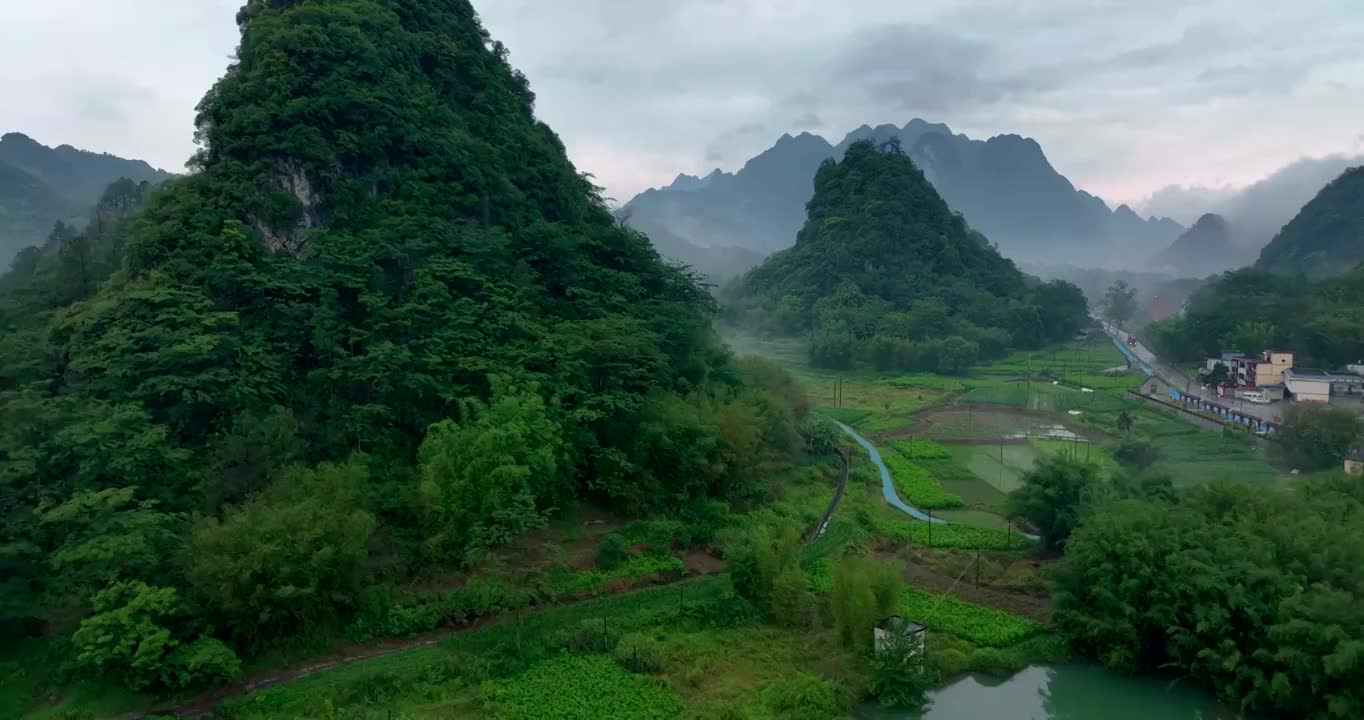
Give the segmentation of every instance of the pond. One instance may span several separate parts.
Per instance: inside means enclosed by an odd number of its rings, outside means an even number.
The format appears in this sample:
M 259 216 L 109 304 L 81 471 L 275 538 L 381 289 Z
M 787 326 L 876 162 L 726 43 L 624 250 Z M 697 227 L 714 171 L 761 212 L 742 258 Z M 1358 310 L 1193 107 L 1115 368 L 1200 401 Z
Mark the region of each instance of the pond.
M 966 676 L 930 694 L 931 706 L 923 713 L 884 710 L 873 705 L 864 706 L 858 716 L 867 720 L 1196 720 L 1232 720 L 1237 715 L 1190 681 L 1176 682 L 1169 678 L 1126 676 L 1089 663 L 1054 666 L 1032 666 L 1006 679 L 977 675 Z

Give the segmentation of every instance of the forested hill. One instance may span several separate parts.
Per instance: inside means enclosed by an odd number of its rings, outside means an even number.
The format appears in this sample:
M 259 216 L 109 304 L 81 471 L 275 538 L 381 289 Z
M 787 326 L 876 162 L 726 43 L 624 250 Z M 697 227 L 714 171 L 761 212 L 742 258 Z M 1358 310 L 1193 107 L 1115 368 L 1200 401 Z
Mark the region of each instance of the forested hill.
M 791 246 L 805 218 L 805 206 L 813 192 L 812 178 L 824 159 L 840 159 L 851 144 L 865 139 L 877 144 L 896 138 L 952 209 L 998 244 L 1005 255 L 1019 261 L 1079 263 L 1120 267 L 1124 260 L 1145 260 L 1184 231 L 1174 220 L 1141 217 L 1125 206 L 1110 209 L 1104 201 L 1078 189 L 1052 166 L 1036 140 L 1007 134 L 980 141 L 954 132 L 946 125 L 915 119 L 904 125 L 861 126 L 836 145 L 814 134 L 787 135 L 732 174 L 717 171 L 703 178 L 682 176 L 668 187 L 648 190 L 632 199 L 620 213 L 631 225 L 645 231 L 664 255 L 681 259 L 720 257 L 729 263 L 696 265 L 698 269 L 720 280 L 742 273 L 764 255 Z M 742 265 L 745 255 L 757 258 Z
M 1347 170 L 1324 188 L 1287 224 L 1261 252 L 1257 267 L 1277 272 L 1300 272 L 1317 276 L 1339 274 L 1364 260 L 1364 165 Z
M 1227 351 L 1257 352 L 1272 348 L 1287 348 L 1296 351 L 1296 366 L 1336 369 L 1364 358 L 1364 264 L 1360 264 L 1341 275 L 1329 278 L 1312 278 L 1299 274 L 1277 273 L 1254 267 L 1228 273 L 1195 293 L 1182 314 L 1154 324 L 1146 333 L 1165 357 L 1181 361 L 1195 361 Z
M 1078 288 L 1063 282 L 1040 284 L 1029 279 L 947 205 L 895 140 L 878 147 L 867 141 L 852 143 L 840 163 L 828 159 L 818 170 L 808 218 L 793 247 L 775 254 L 738 281 L 725 297 L 729 319 L 771 332 L 812 332 L 815 363 L 832 366 L 846 365 L 852 358 L 843 355 L 824 357 L 823 350 L 853 352 L 862 346 L 878 365 L 959 370 L 983 356 L 995 356 L 1009 347 L 1035 347 L 1044 340 L 1070 337 L 1085 320 L 1086 303 Z M 948 342 L 950 361 L 938 362 L 939 342 Z
M 306 630 L 314 638 L 350 618 L 363 597 L 386 597 L 380 584 L 462 567 L 545 521 L 550 510 L 589 496 L 622 512 L 689 512 L 754 492 L 757 466 L 797 447 L 794 407 L 771 372 L 733 363 L 711 333 L 711 299 L 692 277 L 662 262 L 643 235 L 620 228 L 589 180 L 569 163 L 559 138 L 533 115 L 534 94 L 464 0 L 250 1 L 237 17 L 242 35 L 235 62 L 200 103 L 196 127 L 203 142 L 191 175 L 168 182 L 103 247 L 121 247 L 121 261 L 89 298 L 46 296 L 41 257 L 5 282 L 0 302 L 43 311 L 6 313 L 0 332 L 0 630 L 49 627 L 71 636 L 70 662 L 137 687 L 223 680 L 238 669 L 236 656 Z
M 8 133 L 0 137 L 0 268 L 7 267 L 12 257 L 23 247 L 42 244 L 57 221 L 79 223 L 96 204 L 107 186 L 121 178 L 140 182 L 160 183 L 171 176 L 139 160 L 127 160 L 111 155 L 79 150 L 68 145 L 50 148 L 21 133 Z

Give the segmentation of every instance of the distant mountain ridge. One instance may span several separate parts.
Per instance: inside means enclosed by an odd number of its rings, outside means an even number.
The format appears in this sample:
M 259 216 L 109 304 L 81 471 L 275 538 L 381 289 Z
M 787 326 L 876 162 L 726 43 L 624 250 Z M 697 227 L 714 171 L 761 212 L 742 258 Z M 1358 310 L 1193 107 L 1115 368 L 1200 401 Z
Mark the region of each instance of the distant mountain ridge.
M 914 119 L 903 127 L 862 125 L 835 146 L 821 136 L 806 133 L 787 135 L 732 174 L 717 170 L 704 177 L 681 174 L 667 187 L 643 191 L 620 210 L 623 219 L 652 238 L 662 254 L 679 259 L 697 254 L 696 248 L 706 248 L 710 254 L 728 257 L 732 248 L 763 255 L 791 246 L 805 219 L 805 206 L 812 196 L 814 173 L 826 159 L 840 159 L 852 143 L 864 140 L 879 144 L 895 139 L 953 209 L 1010 257 L 1035 261 L 1061 260 L 1111 264 L 1144 257 L 1167 245 L 1185 229 L 1172 220 L 1142 218 L 1125 205 L 1111 210 L 1101 199 L 1077 189 L 1050 165 L 1037 141 L 1015 135 L 1000 135 L 984 141 L 953 133 L 947 125 Z M 747 268 L 722 266 L 696 268 L 718 280 L 735 275 Z
M 1206 213 L 1198 219 L 1193 226 L 1157 255 L 1153 263 L 1155 267 L 1169 270 L 1182 277 L 1203 277 L 1247 264 L 1250 260 L 1245 249 L 1233 243 L 1231 227 L 1226 218 L 1214 213 Z
M 66 145 L 50 148 L 21 133 L 8 133 L 0 137 L 0 266 L 6 266 L 19 249 L 29 245 L 41 245 L 56 222 L 81 223 L 110 184 L 121 178 L 156 184 L 172 177 L 170 173 L 154 168 L 146 162 L 82 150 Z

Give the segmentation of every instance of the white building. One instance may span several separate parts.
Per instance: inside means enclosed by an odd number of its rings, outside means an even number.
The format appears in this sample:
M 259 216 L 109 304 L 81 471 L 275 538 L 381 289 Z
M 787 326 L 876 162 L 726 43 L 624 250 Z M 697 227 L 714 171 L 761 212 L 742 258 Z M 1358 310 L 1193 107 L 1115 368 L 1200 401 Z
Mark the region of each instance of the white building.
M 1298 402 L 1313 402 L 1326 403 L 1330 401 L 1332 385 L 1331 375 L 1321 370 L 1291 368 L 1284 371 L 1284 381 L 1287 389 Z

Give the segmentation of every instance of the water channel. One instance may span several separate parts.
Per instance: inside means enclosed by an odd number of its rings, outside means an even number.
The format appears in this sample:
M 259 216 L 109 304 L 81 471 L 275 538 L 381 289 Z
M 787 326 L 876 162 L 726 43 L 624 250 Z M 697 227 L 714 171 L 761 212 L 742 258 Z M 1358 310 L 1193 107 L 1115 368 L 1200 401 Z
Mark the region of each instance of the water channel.
M 1006 679 L 977 675 L 968 675 L 930 694 L 931 704 L 924 712 L 890 711 L 869 704 L 861 708 L 857 717 L 868 720 L 1233 720 L 1239 716 L 1191 682 L 1161 677 L 1131 677 L 1091 664 L 1068 664 L 1056 666 L 1032 666 Z

